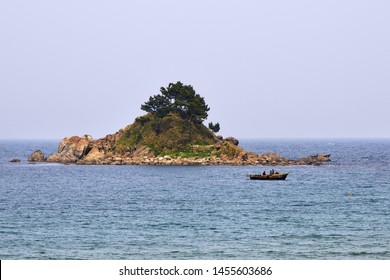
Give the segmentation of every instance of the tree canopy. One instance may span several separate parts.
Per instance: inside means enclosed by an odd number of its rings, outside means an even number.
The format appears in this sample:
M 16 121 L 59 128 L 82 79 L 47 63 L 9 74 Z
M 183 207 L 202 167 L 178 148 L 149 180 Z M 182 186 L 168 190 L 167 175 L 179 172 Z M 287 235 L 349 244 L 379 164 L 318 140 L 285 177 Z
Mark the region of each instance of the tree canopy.
M 175 83 L 170 83 L 167 88 L 161 87 L 160 92 L 162 94 L 151 96 L 148 101 L 141 105 L 141 109 L 156 116 L 161 119 L 170 113 L 176 113 L 188 120 L 194 123 L 202 123 L 208 116 L 208 112 L 210 109 L 205 102 L 204 98 L 197 94 L 191 85 L 185 85 L 179 81 Z
M 215 133 L 219 132 L 220 128 L 220 124 L 218 122 L 215 124 L 212 123 L 214 122 L 210 122 L 208 126 L 210 130 L 214 132 Z

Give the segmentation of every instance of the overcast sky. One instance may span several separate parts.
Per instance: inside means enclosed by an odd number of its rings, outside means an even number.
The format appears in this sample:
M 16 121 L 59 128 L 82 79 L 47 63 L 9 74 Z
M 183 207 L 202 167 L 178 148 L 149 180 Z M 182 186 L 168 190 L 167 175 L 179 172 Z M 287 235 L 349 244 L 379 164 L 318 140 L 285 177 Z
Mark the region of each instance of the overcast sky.
M 314 1 L 292 0 L 189 1 L 71 0 L 0 1 L 0 139 L 60 139 L 66 136 L 90 134 L 95 138 L 116 132 L 144 113 L 139 106 L 152 95 L 158 94 L 160 87 L 178 81 L 192 85 L 210 107 L 208 122 L 220 122 L 221 128 L 220 135 L 241 138 L 349 137 L 390 137 L 390 0 L 326 0 Z

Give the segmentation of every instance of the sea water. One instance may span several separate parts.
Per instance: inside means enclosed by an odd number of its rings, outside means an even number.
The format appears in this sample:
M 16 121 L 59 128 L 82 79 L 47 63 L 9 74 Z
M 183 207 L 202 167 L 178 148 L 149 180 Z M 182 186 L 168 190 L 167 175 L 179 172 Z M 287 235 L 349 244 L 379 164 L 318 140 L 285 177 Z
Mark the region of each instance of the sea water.
M 331 154 L 333 162 L 320 166 L 278 166 L 272 167 L 281 172 L 289 172 L 286 181 L 251 181 L 246 175 L 268 171 L 271 167 L 255 166 L 84 166 L 40 163 L 30 164 L 25 160 L 35 149 L 41 149 L 46 155 L 55 152 L 59 141 L 0 141 L 0 259 L 390 259 L 390 140 L 326 140 L 244 140 L 239 144 L 247 150 L 262 153 L 271 151 L 293 159 L 317 153 Z M 20 163 L 9 163 L 14 157 L 22 159 Z

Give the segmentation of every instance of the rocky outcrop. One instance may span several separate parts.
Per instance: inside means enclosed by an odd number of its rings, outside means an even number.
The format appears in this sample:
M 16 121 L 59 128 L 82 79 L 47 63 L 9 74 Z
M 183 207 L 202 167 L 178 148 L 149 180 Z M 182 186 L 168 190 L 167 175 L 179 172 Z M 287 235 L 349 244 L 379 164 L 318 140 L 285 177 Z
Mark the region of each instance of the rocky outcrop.
M 320 165 L 326 162 L 330 162 L 331 161 L 330 154 L 317 154 L 311 156 L 298 159 L 297 162 L 298 165 Z
M 155 121 L 149 114 L 141 118 L 137 118 L 134 123 L 117 132 L 95 140 L 88 135 L 65 138 L 59 143 L 58 151 L 48 157 L 47 162 L 84 164 L 88 165 L 118 165 L 123 164 L 134 165 L 252 165 L 276 166 L 295 165 L 319 165 L 330 160 L 330 155 L 319 154 L 295 160 L 287 159 L 276 153 L 259 154 L 252 152 L 248 152 L 238 146 L 239 142 L 236 138 L 217 136 L 201 124 L 189 124 L 177 115 L 171 115 L 165 118 L 164 122 L 160 123 L 160 129 L 157 133 Z M 45 156 L 37 154 L 31 157 L 33 161 L 43 161 Z
M 228 137 L 223 140 L 226 141 L 230 142 L 236 146 L 238 146 L 239 142 L 236 138 L 232 137 Z
M 74 136 L 69 138 L 65 138 L 60 142 L 57 153 L 53 154 L 47 158 L 48 163 L 49 162 L 70 163 L 74 163 L 81 159 L 88 153 L 89 149 L 89 144 L 88 137 L 82 137 Z
M 119 154 L 114 151 L 115 142 L 119 137 L 119 132 L 94 141 L 89 137 L 82 137 L 74 136 L 69 138 L 65 138 L 59 143 L 58 152 L 51 155 L 47 158 L 47 162 L 66 163 L 72 163 L 88 165 L 190 165 L 260 165 L 267 166 L 306 165 L 319 165 L 331 161 L 330 155 L 318 154 L 302 158 L 295 160 L 287 159 L 276 153 L 270 152 L 262 154 L 257 154 L 253 152 L 248 152 L 237 146 L 238 140 L 234 139 L 221 141 L 217 141 L 214 145 L 210 145 L 214 148 L 215 155 L 206 157 L 201 157 L 183 158 L 179 156 L 166 155 L 164 156 L 155 156 L 153 151 L 148 147 L 144 146 L 140 146 L 127 152 Z M 29 161 L 43 161 L 44 157 L 40 151 L 36 151 L 29 159 Z
M 79 163 L 82 164 L 98 164 L 103 161 L 106 157 L 97 147 L 93 147 L 88 153 Z
M 29 162 L 42 162 L 46 161 L 46 159 L 42 151 L 41 150 L 37 150 L 35 151 L 34 151 L 28 159 Z
M 269 153 L 262 154 L 262 162 L 265 162 L 270 165 L 285 165 L 288 163 L 288 159 L 285 158 L 276 153 L 271 152 L 267 152 Z

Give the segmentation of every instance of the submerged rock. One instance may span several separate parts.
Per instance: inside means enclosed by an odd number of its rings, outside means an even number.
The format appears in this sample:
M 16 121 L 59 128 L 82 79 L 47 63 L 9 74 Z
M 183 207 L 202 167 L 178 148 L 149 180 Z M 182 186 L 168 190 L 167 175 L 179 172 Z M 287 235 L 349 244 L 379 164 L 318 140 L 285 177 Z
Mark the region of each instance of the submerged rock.
M 21 160 L 19 158 L 15 158 L 9 161 L 12 163 L 19 163 Z

